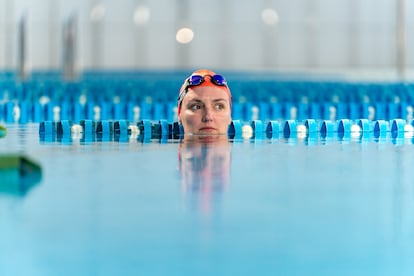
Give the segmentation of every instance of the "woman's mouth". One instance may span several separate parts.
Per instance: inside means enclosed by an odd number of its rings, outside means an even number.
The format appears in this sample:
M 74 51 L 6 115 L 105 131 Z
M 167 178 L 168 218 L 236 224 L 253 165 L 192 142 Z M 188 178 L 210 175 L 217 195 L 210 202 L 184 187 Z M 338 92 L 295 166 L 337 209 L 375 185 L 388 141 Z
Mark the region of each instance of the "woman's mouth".
M 199 131 L 202 132 L 208 132 L 208 133 L 216 131 L 216 129 L 212 127 L 202 127 L 204 128 L 200 128 Z

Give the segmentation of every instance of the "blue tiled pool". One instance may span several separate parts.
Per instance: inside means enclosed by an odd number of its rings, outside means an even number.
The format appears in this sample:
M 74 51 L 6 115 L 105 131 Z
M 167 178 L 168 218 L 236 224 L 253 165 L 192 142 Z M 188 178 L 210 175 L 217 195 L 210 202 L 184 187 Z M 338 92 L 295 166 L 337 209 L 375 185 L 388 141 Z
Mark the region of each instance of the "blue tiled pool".
M 8 135 L 0 140 L 0 153 L 22 153 L 40 164 L 42 168 L 41 178 L 21 193 L 9 192 L 4 188 L 0 194 L 0 275 L 412 275 L 414 271 L 414 216 L 414 169 L 414 146 L 411 137 L 359 138 L 350 137 L 346 138 L 297 137 L 270 139 L 241 139 L 217 145 L 185 144 L 177 140 L 141 142 L 130 134 L 127 139 L 103 141 L 89 140 L 78 137 L 68 140 L 45 140 L 39 138 L 39 126 L 36 122 L 22 125 L 8 124 Z

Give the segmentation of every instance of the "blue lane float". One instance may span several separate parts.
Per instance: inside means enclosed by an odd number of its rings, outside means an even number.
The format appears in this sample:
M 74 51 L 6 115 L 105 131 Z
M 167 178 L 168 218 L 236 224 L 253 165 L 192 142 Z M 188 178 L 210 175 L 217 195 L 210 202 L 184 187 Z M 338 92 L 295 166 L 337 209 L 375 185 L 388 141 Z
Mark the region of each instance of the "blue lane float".
M 266 128 L 266 137 L 270 139 L 274 139 L 279 138 L 280 125 L 278 121 L 268 121 Z
M 45 120 L 49 120 L 53 121 L 54 119 L 54 108 L 55 106 L 53 102 L 49 102 L 45 104 L 44 107 Z
M 14 115 L 15 103 L 11 102 L 7 102 L 4 107 L 4 121 L 7 123 L 14 123 L 15 120 Z
M 162 137 L 169 137 L 171 133 L 171 127 L 167 120 L 163 119 L 158 121 L 159 129 L 159 135 Z
M 387 115 L 386 114 L 386 104 L 383 102 L 377 102 L 374 104 L 375 110 L 375 115 L 377 119 L 386 119 Z
M 39 128 L 39 134 L 47 136 L 55 135 L 56 133 L 56 123 L 52 121 L 44 121 L 40 123 Z
M 74 103 L 73 106 L 72 112 L 73 120 L 74 122 L 78 122 L 79 123 L 85 116 L 84 109 L 84 105 L 83 105 L 79 103 Z
M 114 122 L 114 133 L 121 136 L 125 136 L 128 135 L 128 130 L 129 124 L 127 120 L 119 120 Z
M 162 143 L 169 141 L 167 140 L 172 138 L 172 125 L 168 123 L 168 121 L 163 119 L 153 123 L 152 122 L 151 138 L 156 139 L 160 139 L 158 140 Z M 141 132 L 139 136 L 142 136 Z
M 20 103 L 20 110 L 19 123 L 22 124 L 27 124 L 29 121 L 29 103 L 26 101 L 24 101 Z
M 157 122 L 153 122 L 149 120 L 142 120 L 136 124 L 139 131 L 139 135 L 138 138 L 142 141 L 149 141 L 152 139 L 159 139 L 163 141 L 165 141 L 172 138 L 173 127 L 171 123 L 170 125 L 167 120 L 160 120 Z
M 135 104 L 133 103 L 127 103 L 126 106 L 126 116 L 127 120 L 133 122 L 137 120 L 136 118 L 136 114 L 135 110 L 137 109 Z M 116 118 L 119 119 L 123 119 L 121 118 Z
M 152 114 L 151 116 L 152 110 L 152 105 L 148 103 L 143 101 L 144 102 L 141 102 L 140 106 L 141 118 L 147 120 L 153 119 L 152 118 Z
M 81 102 L 74 100 L 51 101 L 44 103 L 35 100 L 29 104 L 26 99 L 9 100 L 3 104 L 1 114 L 2 120 L 8 123 L 14 122 L 14 107 L 18 108 L 23 119 L 17 122 L 23 124 L 57 119 L 68 120 L 78 123 L 83 119 L 94 120 L 119 120 L 124 119 L 135 123 L 141 119 L 155 120 L 166 119 L 171 122 L 176 116 L 176 104 L 170 100 L 151 103 L 143 101 L 113 103 L 98 95 L 94 101 Z M 308 115 L 315 120 L 338 120 L 347 119 L 352 120 L 363 119 L 390 120 L 397 117 L 402 118 L 410 118 L 413 106 L 406 102 L 392 103 L 379 103 L 375 104 L 369 103 L 341 102 L 337 103 L 329 102 L 313 102 L 309 103 L 293 102 L 272 103 L 264 102 L 234 102 L 232 106 L 232 117 L 244 121 L 249 121 L 254 118 L 262 121 L 273 120 L 288 120 L 292 119 L 304 121 Z
M 306 121 L 305 119 L 304 127 L 305 125 L 308 134 L 313 134 L 318 132 L 318 124 L 315 119 L 307 119 Z
M 337 132 L 343 134 L 350 133 L 351 131 L 351 127 L 352 125 L 351 120 L 347 119 L 342 119 L 338 121 Z
M 63 120 L 71 120 L 71 115 L 70 104 L 66 101 L 62 101 L 60 105 L 60 119 Z
M 150 141 L 155 134 L 156 136 L 156 128 L 150 120 L 146 120 L 146 119 L 138 122 L 137 125 L 139 132 L 139 139 L 142 141 Z
M 174 139 L 176 139 L 181 138 L 184 134 L 184 130 L 182 124 L 178 122 L 174 122 L 172 126 L 172 135 Z
M 263 121 L 259 120 L 253 120 L 250 123 L 251 128 L 252 126 L 253 135 L 252 139 L 253 138 L 259 139 L 264 138 L 265 133 L 265 129 Z
M 143 133 L 150 134 L 150 135 L 154 132 L 153 128 L 153 125 L 151 121 L 146 119 L 138 122 L 137 125 L 139 129 L 140 133 L 145 134 Z
M 94 102 L 92 102 L 88 101 L 85 105 L 85 115 L 87 120 L 92 120 L 96 117 L 94 116 L 95 114 L 95 106 Z
M 388 125 L 387 121 L 383 120 L 376 120 L 373 127 L 373 131 L 374 137 L 379 138 L 384 138 L 387 136 L 388 130 Z
M 243 113 L 243 105 L 240 103 L 239 103 L 236 102 L 232 104 L 232 116 L 235 118 L 243 118 L 245 117 Z
M 92 120 L 87 119 L 85 120 L 81 120 L 80 124 L 82 128 L 83 133 L 86 137 L 87 136 L 91 135 L 95 133 L 95 122 Z
M 36 123 L 44 121 L 45 119 L 43 107 L 39 102 L 35 102 L 32 107 L 32 121 Z
M 402 119 L 395 119 L 390 121 L 380 120 L 372 121 L 365 119 L 361 119 L 354 121 L 347 119 L 343 119 L 335 122 L 328 120 L 318 121 L 314 119 L 308 119 L 304 121 L 293 120 L 278 121 L 251 120 L 248 125 L 240 120 L 232 120 L 228 129 L 228 137 L 231 139 L 238 139 L 243 138 L 244 126 L 250 126 L 252 132 L 250 138 L 257 139 L 265 138 L 272 139 L 278 139 L 281 132 L 284 138 L 294 138 L 298 135 L 302 136 L 303 133 L 307 137 L 332 137 L 335 132 L 338 136 L 338 138 L 345 139 L 358 137 L 366 139 L 372 136 L 379 138 L 384 138 L 389 135 L 395 138 L 414 135 L 414 121 L 412 120 L 408 123 Z M 178 122 L 170 123 L 166 120 L 153 121 L 149 120 L 141 120 L 135 124 L 130 124 L 128 120 L 101 120 L 97 121 L 91 120 L 81 120 L 79 126 L 70 120 L 61 120 L 56 122 L 49 120 L 44 120 L 39 125 L 39 133 L 43 136 L 53 136 L 56 134 L 60 136 L 69 136 L 76 133 L 81 133 L 85 136 L 91 137 L 97 135 L 106 139 L 115 135 L 125 137 L 137 133 L 141 138 L 150 139 L 181 139 L 184 133 L 182 125 Z
M 164 103 L 161 103 L 157 102 L 153 104 L 153 114 L 152 118 L 166 118 L 165 111 L 165 107 Z
M 356 119 L 360 118 L 362 109 L 362 104 L 357 102 L 352 102 L 348 104 L 349 106 L 348 108 L 349 112 L 349 116 L 348 118 L 352 120 L 356 120 Z
M 391 103 L 387 103 L 387 111 L 388 111 L 385 117 L 390 118 L 399 118 L 401 115 L 400 116 L 399 111 L 398 104 L 394 102 L 389 102 Z
M 158 120 L 167 119 L 170 123 L 177 118 L 173 111 L 176 106 L 177 83 L 182 83 L 182 72 L 159 73 L 137 72 L 123 72 L 119 74 L 108 74 L 100 72 L 84 72 L 75 83 L 68 84 L 51 75 L 36 74 L 36 78 L 32 78 L 23 84 L 13 78 L 2 84 L 0 95 L 3 100 L 0 119 L 4 122 L 14 120 L 10 106 L 6 107 L 7 101 L 21 108 L 21 115 L 28 114 L 19 123 L 23 124 L 57 119 L 70 120 L 77 124 L 83 119 L 96 120 L 127 120 L 135 123 L 142 119 Z M 252 74 L 248 81 L 241 75 L 233 74 L 231 82 L 233 94 L 233 118 L 246 122 L 255 119 L 263 121 L 297 119 L 302 121 L 308 117 L 318 120 L 335 120 L 345 119 L 356 120 L 360 118 L 375 120 L 390 120 L 394 118 L 410 119 L 413 112 L 412 99 L 414 95 L 413 84 L 404 82 L 384 83 L 362 83 L 343 81 L 338 82 L 326 81 L 295 81 Z M 29 110 L 24 112 L 24 100 L 29 102 Z M 254 93 L 248 87 L 254 83 Z
M 242 138 L 242 131 L 243 123 L 239 120 L 232 120 L 228 128 L 228 135 L 230 139 L 238 139 Z
M 114 131 L 114 125 L 112 121 L 107 120 L 103 120 L 96 123 L 96 130 L 97 134 L 101 134 L 103 136 L 110 136 Z
M 404 136 L 404 134 L 405 120 L 401 119 L 395 119 L 391 121 L 391 134 L 392 138 L 403 138 Z
M 58 122 L 57 123 L 57 134 L 63 136 L 70 136 L 71 134 L 71 128 L 73 124 L 71 121 L 67 120 L 62 120 Z
M 360 119 L 357 121 L 357 125 L 360 127 L 360 131 L 363 133 L 370 132 L 372 131 L 371 126 L 371 122 L 367 119 Z
M 122 103 L 115 103 L 113 106 L 113 118 L 116 120 L 120 120 L 126 118 L 125 113 L 125 105 Z
M 112 114 L 112 107 L 111 103 L 107 102 L 108 101 L 103 101 L 100 105 L 100 120 L 108 120 L 114 118 Z
M 321 122 L 320 131 L 321 136 L 324 138 L 329 136 L 333 136 L 333 134 L 335 131 L 335 123 L 333 121 L 327 120 L 325 120 Z
M 297 131 L 297 121 L 295 120 L 286 120 L 283 125 L 283 134 L 285 138 L 288 138 L 292 136 L 296 135 Z
M 352 124 L 351 120 L 347 119 L 342 119 L 338 121 L 337 131 L 338 135 L 339 138 L 343 139 L 347 139 L 349 138 L 351 134 L 351 130 Z
M 271 104 L 270 109 L 271 118 L 275 119 L 282 118 L 282 106 L 281 104 L 276 102 Z

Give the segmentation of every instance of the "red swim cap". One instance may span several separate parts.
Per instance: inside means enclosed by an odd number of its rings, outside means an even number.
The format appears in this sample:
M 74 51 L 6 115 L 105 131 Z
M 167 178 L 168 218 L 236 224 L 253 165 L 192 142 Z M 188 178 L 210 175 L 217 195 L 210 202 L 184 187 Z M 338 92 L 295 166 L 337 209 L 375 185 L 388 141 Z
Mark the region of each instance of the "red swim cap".
M 229 87 L 226 85 L 221 86 L 213 83 L 210 78 L 206 78 L 205 81 L 198 85 L 196 86 L 213 86 L 223 90 L 228 95 L 230 100 L 230 105 L 231 103 L 231 93 Z M 186 78 L 180 89 L 178 100 L 178 109 L 177 114 L 179 115 L 181 111 L 181 104 L 184 97 L 187 92 L 188 88 L 188 78 Z M 212 76 L 217 75 L 216 73 L 210 70 L 206 69 L 201 69 L 194 71 L 191 75 L 191 76 L 196 75 L 203 76 Z

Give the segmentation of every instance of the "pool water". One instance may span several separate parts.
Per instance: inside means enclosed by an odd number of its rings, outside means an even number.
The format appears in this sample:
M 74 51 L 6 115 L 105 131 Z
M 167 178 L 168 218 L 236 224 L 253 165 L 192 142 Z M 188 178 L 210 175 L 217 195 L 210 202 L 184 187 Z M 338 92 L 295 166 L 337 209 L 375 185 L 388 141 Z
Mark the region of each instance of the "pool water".
M 0 140 L 0 153 L 22 153 L 42 166 L 42 177 L 21 193 L 9 193 L 4 188 L 0 194 L 0 275 L 412 275 L 414 271 L 414 216 L 414 169 L 414 146 L 411 139 L 311 139 L 303 138 L 281 139 L 246 139 L 212 144 L 184 143 L 178 140 L 141 142 L 135 137 L 102 142 L 75 137 L 69 141 L 43 140 L 39 138 L 38 124 L 8 125 L 8 135 Z

